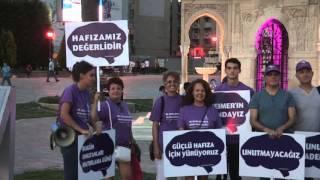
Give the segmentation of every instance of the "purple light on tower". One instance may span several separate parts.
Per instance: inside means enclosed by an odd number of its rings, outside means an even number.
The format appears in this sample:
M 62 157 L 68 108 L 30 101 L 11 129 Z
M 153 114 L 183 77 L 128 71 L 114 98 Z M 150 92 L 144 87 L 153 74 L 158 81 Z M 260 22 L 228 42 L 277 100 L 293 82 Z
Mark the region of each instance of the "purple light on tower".
M 258 56 L 257 57 L 257 75 L 256 88 L 258 91 L 262 89 L 264 81 L 263 80 L 264 73 L 264 69 L 267 65 L 272 64 L 278 65 L 281 70 L 281 87 L 286 89 L 288 85 L 287 80 L 287 63 L 288 59 L 287 58 L 288 42 L 287 33 L 284 27 L 277 19 L 271 18 L 264 23 L 259 29 L 256 36 L 256 48 Z

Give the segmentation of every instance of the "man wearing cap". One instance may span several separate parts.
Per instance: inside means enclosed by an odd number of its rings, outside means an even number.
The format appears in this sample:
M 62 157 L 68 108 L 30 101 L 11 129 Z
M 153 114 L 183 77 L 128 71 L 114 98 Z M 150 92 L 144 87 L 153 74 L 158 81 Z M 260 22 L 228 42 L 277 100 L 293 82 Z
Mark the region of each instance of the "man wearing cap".
M 294 125 L 293 130 L 299 131 L 320 132 L 320 123 L 319 119 L 320 115 L 320 95 L 318 89 L 312 85 L 313 72 L 312 68 L 309 62 L 305 60 L 302 60 L 297 63 L 296 68 L 296 77 L 299 82 L 299 86 L 291 90 L 290 91 L 296 103 L 296 109 L 297 113 L 296 118 L 296 122 Z
M 295 103 L 292 95 L 288 92 L 280 88 L 280 70 L 278 66 L 274 65 L 269 65 L 266 69 L 265 77 L 266 87 L 262 91 L 255 94 L 252 99 L 249 106 L 250 110 L 250 121 L 253 128 L 258 131 L 265 132 L 269 134 L 271 138 L 277 138 L 281 136 L 285 132 L 289 132 L 289 128 L 291 128 L 295 121 Z

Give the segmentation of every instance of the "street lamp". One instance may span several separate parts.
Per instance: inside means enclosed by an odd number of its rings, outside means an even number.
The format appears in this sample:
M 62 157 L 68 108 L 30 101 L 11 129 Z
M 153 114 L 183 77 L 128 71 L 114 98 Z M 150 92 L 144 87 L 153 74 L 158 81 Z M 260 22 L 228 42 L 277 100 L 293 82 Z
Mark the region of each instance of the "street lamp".
M 211 39 L 213 42 L 217 42 L 218 38 L 216 36 L 212 36 L 214 37 L 211 37 Z
M 49 57 L 49 61 L 52 57 L 52 42 L 54 38 L 55 35 L 53 31 L 52 30 L 48 30 L 46 33 L 46 36 L 49 42 L 49 51 L 48 55 Z
M 215 51 L 218 51 L 218 37 L 214 35 L 215 36 L 212 36 L 210 37 L 213 48 L 214 46 Z

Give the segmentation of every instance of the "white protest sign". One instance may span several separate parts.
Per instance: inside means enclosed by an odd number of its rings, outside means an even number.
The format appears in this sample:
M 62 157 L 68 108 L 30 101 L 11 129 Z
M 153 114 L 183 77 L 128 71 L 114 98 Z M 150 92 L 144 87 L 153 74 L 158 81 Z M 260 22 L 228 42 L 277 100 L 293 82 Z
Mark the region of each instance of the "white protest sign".
M 301 134 L 306 136 L 305 159 L 305 177 L 318 178 L 320 177 L 320 133 L 318 132 L 310 132 L 296 131 L 295 134 Z
M 109 177 L 115 176 L 115 159 L 114 155 L 115 143 L 115 130 L 108 130 L 99 135 L 95 135 L 89 138 L 87 138 L 83 135 L 78 136 L 78 176 L 79 180 L 97 180 Z
M 305 136 L 301 135 L 289 134 L 284 134 L 279 138 L 271 138 L 268 134 L 259 132 L 251 132 L 247 133 L 241 133 L 240 135 L 239 168 L 239 176 L 266 177 L 271 178 L 294 179 L 304 179 L 305 158 L 304 154 L 305 146 Z
M 227 173 L 226 162 L 225 129 L 208 129 L 206 130 L 168 131 L 164 131 L 163 140 L 163 148 L 164 170 L 165 177 L 193 176 L 202 175 L 225 174 Z
M 237 91 L 218 91 L 214 92 L 214 101 L 213 106 L 218 110 L 219 114 L 224 126 L 229 134 L 239 134 L 239 132 L 246 132 L 251 131 L 250 118 L 249 104 L 250 100 L 250 91 L 248 90 L 241 90 Z
M 79 61 L 84 60 L 90 63 L 95 66 L 127 66 L 129 63 L 128 34 L 128 24 L 126 20 L 121 20 L 117 21 L 95 22 L 67 22 L 65 26 L 66 55 L 67 61 L 67 67 L 71 68 L 75 63 Z

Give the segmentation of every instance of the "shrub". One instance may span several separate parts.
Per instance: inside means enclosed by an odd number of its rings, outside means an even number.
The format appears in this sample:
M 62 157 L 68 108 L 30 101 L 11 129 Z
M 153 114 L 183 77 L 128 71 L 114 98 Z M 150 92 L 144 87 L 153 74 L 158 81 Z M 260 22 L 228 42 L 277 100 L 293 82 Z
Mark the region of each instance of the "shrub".
M 37 101 L 40 103 L 57 104 L 59 103 L 59 98 L 61 97 L 57 96 L 48 96 L 46 97 L 42 97 Z

